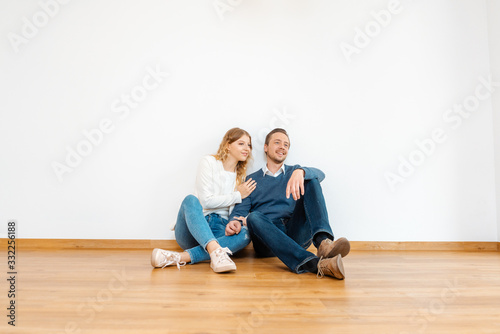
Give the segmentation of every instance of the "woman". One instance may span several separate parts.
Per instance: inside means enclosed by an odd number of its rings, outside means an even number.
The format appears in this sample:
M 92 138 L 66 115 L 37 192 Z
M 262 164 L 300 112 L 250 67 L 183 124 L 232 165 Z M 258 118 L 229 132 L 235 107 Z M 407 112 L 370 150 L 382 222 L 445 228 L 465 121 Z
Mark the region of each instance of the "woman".
M 151 263 L 153 267 L 164 267 L 175 264 L 179 268 L 187 263 L 195 263 L 211 259 L 211 268 L 217 273 L 237 270 L 236 266 L 228 255 L 240 250 L 249 244 L 250 240 L 244 217 L 238 217 L 242 226 L 236 226 L 237 221 L 227 222 L 228 217 L 235 204 L 239 203 L 253 192 L 256 187 L 256 182 L 250 179 L 245 181 L 248 162 L 251 158 L 251 138 L 247 131 L 237 128 L 233 128 L 226 133 L 219 147 L 217 154 L 204 157 L 199 164 L 196 181 L 196 196 L 190 195 L 185 198 L 179 211 L 175 228 L 175 234 L 177 242 L 185 251 L 181 253 L 159 249 L 153 249 Z

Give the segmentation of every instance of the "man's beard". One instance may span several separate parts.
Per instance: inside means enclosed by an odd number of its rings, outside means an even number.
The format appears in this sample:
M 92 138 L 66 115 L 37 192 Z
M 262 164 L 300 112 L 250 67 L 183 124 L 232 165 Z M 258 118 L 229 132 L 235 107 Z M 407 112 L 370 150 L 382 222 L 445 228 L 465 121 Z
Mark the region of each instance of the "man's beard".
M 281 159 L 276 156 L 269 156 L 269 157 L 274 163 L 279 164 L 285 161 L 286 159 L 286 155 L 284 155 Z

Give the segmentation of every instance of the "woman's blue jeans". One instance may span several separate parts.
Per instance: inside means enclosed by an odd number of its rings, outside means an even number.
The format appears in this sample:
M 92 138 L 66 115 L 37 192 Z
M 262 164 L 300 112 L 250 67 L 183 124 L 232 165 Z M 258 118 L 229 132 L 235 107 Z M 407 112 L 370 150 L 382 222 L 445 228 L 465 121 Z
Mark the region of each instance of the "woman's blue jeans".
M 319 260 L 316 255 L 306 250 L 311 244 L 315 235 L 320 232 L 327 233 L 333 240 L 333 233 L 330 226 L 325 202 L 320 184 L 317 179 L 312 179 L 305 182 L 305 194 L 296 203 L 294 211 L 292 215 L 289 219 L 280 219 L 272 222 L 266 215 L 257 211 L 251 212 L 247 217 L 247 223 L 256 253 L 260 256 L 276 256 L 295 273 L 302 273 L 307 271 L 311 271 L 311 266 L 307 264 L 310 261 L 314 262 Z M 316 248 L 320 246 L 315 244 Z
M 189 194 L 183 201 L 179 211 L 175 228 L 175 235 L 177 243 L 186 251 L 190 254 L 191 264 L 203 261 L 210 260 L 210 256 L 206 250 L 207 243 L 215 240 L 219 243 L 221 247 L 228 247 L 233 254 L 247 246 L 250 241 L 248 230 L 246 226 L 242 226 L 240 233 L 229 236 L 225 236 L 225 228 L 228 221 L 217 214 L 213 213 L 206 216 L 203 215 L 203 209 L 197 197 Z

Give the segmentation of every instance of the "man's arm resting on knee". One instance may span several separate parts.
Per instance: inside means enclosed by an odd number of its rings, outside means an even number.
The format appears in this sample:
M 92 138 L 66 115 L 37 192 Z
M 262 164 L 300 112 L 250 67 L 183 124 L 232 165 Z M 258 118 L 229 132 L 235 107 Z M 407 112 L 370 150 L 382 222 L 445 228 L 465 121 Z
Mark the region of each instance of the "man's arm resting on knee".
M 298 167 L 303 170 L 304 170 L 305 173 L 304 178 L 305 180 L 318 179 L 319 182 L 322 182 L 324 180 L 325 176 L 325 174 L 319 169 L 311 167 Z
M 286 191 L 286 198 L 289 198 L 291 194 L 294 200 L 300 199 L 300 196 L 303 196 L 305 192 L 304 181 L 307 180 L 318 179 L 319 183 L 325 178 L 325 174 L 320 170 L 316 168 L 308 167 L 302 167 L 298 166 L 298 167 L 294 169 L 290 178 L 287 184 Z

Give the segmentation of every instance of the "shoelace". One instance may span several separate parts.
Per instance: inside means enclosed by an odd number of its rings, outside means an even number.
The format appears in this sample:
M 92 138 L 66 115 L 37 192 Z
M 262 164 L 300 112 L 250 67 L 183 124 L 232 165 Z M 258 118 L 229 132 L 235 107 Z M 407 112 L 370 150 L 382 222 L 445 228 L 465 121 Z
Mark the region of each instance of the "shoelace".
M 225 248 L 220 248 L 215 251 L 216 259 L 216 263 L 217 265 L 222 264 L 225 262 L 231 262 L 233 261 L 229 258 L 228 254 L 233 255 L 229 248 L 227 247 L 223 247 Z
M 322 278 L 324 277 L 324 273 L 322 267 L 321 269 L 320 262 L 322 261 L 323 257 L 322 256 L 318 262 L 318 267 L 317 278 Z
M 324 243 L 327 244 L 332 244 L 335 242 L 329 239 L 325 239 Z
M 159 266 L 163 263 L 162 269 L 169 265 L 173 264 L 175 263 L 180 271 L 180 266 L 185 266 L 187 262 L 184 262 L 180 261 L 180 255 L 177 253 L 172 252 L 168 251 L 161 251 L 161 253 L 164 257 L 164 261 L 160 262 Z

